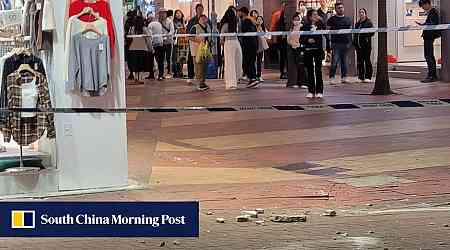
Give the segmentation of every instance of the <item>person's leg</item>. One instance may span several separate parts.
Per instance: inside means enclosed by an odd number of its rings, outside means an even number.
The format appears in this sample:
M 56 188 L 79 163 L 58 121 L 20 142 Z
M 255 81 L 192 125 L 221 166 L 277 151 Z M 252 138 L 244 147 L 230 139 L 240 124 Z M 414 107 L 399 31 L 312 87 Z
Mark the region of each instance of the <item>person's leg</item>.
M 236 64 L 235 57 L 234 44 L 233 46 L 232 41 L 226 40 L 224 46 L 224 50 L 225 78 L 224 76 L 225 80 L 226 89 L 229 89 L 237 86 L 237 74 L 235 64 Z
M 145 78 L 148 79 L 154 79 L 154 63 L 155 57 L 154 52 L 150 53 L 149 54 L 149 66 L 148 71 L 149 69 L 148 76 Z
M 257 76 L 259 79 L 262 75 L 262 64 L 264 52 L 259 52 L 257 56 Z
M 164 74 L 164 47 L 162 46 L 158 46 L 160 47 L 155 47 L 155 55 L 158 66 L 158 78 L 163 78 Z
M 347 60 L 347 56 L 348 50 L 347 45 L 343 44 L 340 49 L 340 60 L 341 74 L 341 78 L 345 78 L 347 77 L 348 67 Z
M 248 74 L 249 53 L 249 49 L 247 47 L 243 46 L 242 47 L 242 56 L 243 54 L 242 67 L 243 75 L 244 75 L 250 79 L 249 75 Z M 240 45 L 244 45 L 243 43 Z
M 366 79 L 371 80 L 373 76 L 373 68 L 371 60 L 371 52 L 372 52 L 371 48 L 367 48 L 365 51 L 365 75 L 366 73 L 365 77 Z
M 323 94 L 324 92 L 323 80 L 322 73 L 322 63 L 324 58 L 324 54 L 323 50 L 317 50 L 314 55 L 315 69 L 315 76 L 316 90 L 315 94 Z
M 315 94 L 316 90 L 314 74 L 314 66 L 313 61 L 314 63 L 314 58 L 312 52 L 308 51 L 306 52 L 305 53 L 304 62 L 305 68 L 306 66 L 308 81 L 307 79 L 308 85 L 308 92 L 311 94 Z
M 434 40 L 424 40 L 424 51 L 425 57 L 428 67 L 428 78 L 432 79 L 430 78 L 436 79 L 437 77 L 437 71 L 436 60 L 434 54 Z
M 248 78 L 252 80 L 254 80 L 257 78 L 256 71 L 256 62 L 257 52 L 257 48 L 249 48 L 248 51 L 249 49 L 248 57 L 249 55 L 248 72 Z
M 172 59 L 171 61 L 172 51 L 172 44 L 166 44 L 165 47 L 165 56 L 167 69 L 167 73 L 170 74 L 171 72 L 171 65 L 172 65 L 171 63 Z
M 190 50 L 189 52 L 187 64 L 188 72 L 188 79 L 194 79 L 195 75 L 194 64 L 193 55 L 192 57 Z
M 365 61 L 364 56 L 364 52 L 362 48 L 357 48 L 356 51 L 357 57 L 357 61 L 358 79 L 360 80 L 364 80 L 365 78 L 365 66 L 364 68 Z
M 282 78 L 286 78 L 286 74 L 287 62 L 287 49 L 288 47 L 287 40 L 286 38 L 282 38 L 281 46 L 280 51 L 280 73 L 282 77 Z
M 330 68 L 329 77 L 334 79 L 336 76 L 337 67 L 338 63 L 340 60 L 340 54 L 338 49 L 336 45 L 333 45 L 332 48 L 332 58 Z

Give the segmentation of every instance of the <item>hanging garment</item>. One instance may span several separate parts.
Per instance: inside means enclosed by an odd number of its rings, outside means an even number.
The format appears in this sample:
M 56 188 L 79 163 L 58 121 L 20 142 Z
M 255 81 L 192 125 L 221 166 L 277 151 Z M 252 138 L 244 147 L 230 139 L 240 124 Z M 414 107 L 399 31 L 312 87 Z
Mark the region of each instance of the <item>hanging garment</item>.
M 107 89 L 108 81 L 110 77 L 110 57 L 109 38 L 105 35 L 101 35 L 89 36 L 91 33 L 78 33 L 72 37 L 70 48 L 68 80 L 67 90 L 80 90 L 84 95 L 91 96 L 101 96 L 105 94 Z
M 53 113 L 40 113 L 33 117 L 29 117 L 23 118 L 19 112 L 8 113 L 5 126 L 2 129 L 3 134 L 6 142 L 10 142 L 12 137 L 17 143 L 18 145 L 25 146 L 35 142 L 41 138 L 45 131 L 47 131 L 47 137 L 52 139 L 56 137 L 54 125 L 54 117 Z M 23 104 L 22 93 L 22 85 L 29 83 L 30 77 L 28 76 L 23 76 L 20 72 L 16 71 L 7 77 L 8 92 L 7 99 L 7 107 L 10 109 L 17 109 L 22 108 Z M 38 72 L 33 72 L 38 96 L 36 108 L 45 109 L 52 108 L 46 76 Z
M 111 10 L 109 2 L 102 0 L 98 0 L 95 2 L 89 3 L 91 2 L 85 2 L 85 0 L 71 0 L 69 8 L 69 17 L 74 16 L 82 12 L 84 8 L 88 7 L 92 8 L 95 12 L 99 13 L 100 17 L 104 18 L 106 20 L 108 32 L 110 43 L 111 52 L 111 56 L 114 56 L 114 52 L 116 48 L 116 34 L 114 25 L 114 21 Z M 90 22 L 95 21 L 95 17 L 91 15 L 84 15 L 79 18 L 85 22 Z
M 7 97 L 8 93 L 8 89 L 7 80 L 8 76 L 18 70 L 21 64 L 29 64 L 31 68 L 45 76 L 46 74 L 43 63 L 41 59 L 33 55 L 30 56 L 22 54 L 17 55 L 13 54 L 12 56 L 6 59 L 3 65 L 2 81 L 1 86 L 2 88 L 0 98 L 0 108 L 8 108 L 8 101 Z M 6 113 L 0 113 L 0 127 L 6 123 Z
M 68 69 L 70 47 L 71 41 L 74 35 L 84 31 L 87 27 L 89 25 L 94 27 L 103 35 L 108 35 L 106 20 L 102 18 L 92 22 L 87 22 L 81 21 L 77 16 L 73 16 L 69 18 L 65 40 L 65 60 L 67 67 L 65 67 L 65 69 L 63 73 L 66 84 L 69 79 L 68 80 L 68 75 L 69 67 Z

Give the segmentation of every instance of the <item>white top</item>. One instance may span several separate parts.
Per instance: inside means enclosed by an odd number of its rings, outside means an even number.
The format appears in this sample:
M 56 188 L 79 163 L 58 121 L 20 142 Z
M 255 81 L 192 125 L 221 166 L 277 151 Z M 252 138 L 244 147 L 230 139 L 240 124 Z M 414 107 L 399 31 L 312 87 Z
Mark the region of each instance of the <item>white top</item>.
M 22 106 L 22 108 L 36 108 L 37 106 L 38 94 L 35 82 L 36 82 L 35 78 L 34 80 L 28 83 L 22 83 L 21 86 Z M 33 117 L 37 114 L 33 113 L 21 113 L 21 117 Z
M 65 58 L 66 66 L 64 72 L 63 71 L 65 82 L 69 81 L 68 80 L 68 72 L 69 68 L 68 67 L 70 46 L 70 42 L 73 36 L 79 33 L 84 31 L 88 25 L 93 25 L 101 34 L 102 35 L 108 35 L 107 24 L 106 20 L 100 17 L 99 19 L 93 22 L 84 22 L 80 20 L 77 16 L 72 16 L 71 18 L 70 16 L 67 26 L 67 28 L 65 40 Z
M 151 35 L 159 35 L 163 34 L 163 28 L 160 22 L 158 21 L 152 21 L 148 26 L 148 33 Z M 152 43 L 153 47 L 156 47 L 163 46 L 163 39 L 160 35 L 159 37 L 152 37 Z
M 56 29 L 56 25 L 54 13 L 54 9 L 53 0 L 45 0 L 44 3 L 42 17 L 42 31 L 51 31 Z

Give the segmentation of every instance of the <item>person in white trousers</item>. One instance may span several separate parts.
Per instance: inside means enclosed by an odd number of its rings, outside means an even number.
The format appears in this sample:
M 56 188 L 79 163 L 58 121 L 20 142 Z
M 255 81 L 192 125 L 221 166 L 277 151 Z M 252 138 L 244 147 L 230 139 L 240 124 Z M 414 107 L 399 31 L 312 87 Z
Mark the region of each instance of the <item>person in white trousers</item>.
M 227 90 L 232 90 L 237 89 L 238 80 L 242 75 L 242 49 L 237 36 L 228 36 L 224 37 L 221 37 L 221 42 L 224 46 L 225 81 Z M 222 34 L 227 33 L 237 33 L 237 18 L 236 14 L 232 9 L 228 9 L 225 13 L 220 25 Z

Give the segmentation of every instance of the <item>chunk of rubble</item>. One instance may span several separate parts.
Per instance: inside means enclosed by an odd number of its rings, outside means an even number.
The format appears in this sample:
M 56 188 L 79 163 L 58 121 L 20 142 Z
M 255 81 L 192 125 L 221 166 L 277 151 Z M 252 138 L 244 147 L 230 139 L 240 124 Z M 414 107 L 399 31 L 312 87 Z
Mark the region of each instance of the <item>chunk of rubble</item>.
M 216 218 L 216 222 L 219 223 L 225 223 L 225 219 L 223 218 Z
M 337 215 L 336 211 L 331 209 L 327 210 L 321 215 L 326 216 L 333 217 Z
M 287 223 L 302 222 L 306 222 L 307 218 L 306 215 L 274 215 L 271 217 L 271 221 L 273 222 L 282 223 Z
M 252 218 L 258 218 L 258 215 L 257 211 L 253 211 L 245 210 L 247 211 L 242 211 L 241 214 L 244 215 L 248 215 Z
M 263 220 L 259 220 L 254 222 L 258 225 L 264 225 L 265 221 Z
M 261 208 L 258 208 L 254 210 L 258 213 L 256 214 L 264 214 L 265 212 L 265 210 Z
M 251 217 L 248 215 L 240 215 L 242 216 L 237 216 L 236 219 L 237 222 L 249 222 Z

